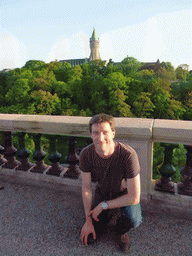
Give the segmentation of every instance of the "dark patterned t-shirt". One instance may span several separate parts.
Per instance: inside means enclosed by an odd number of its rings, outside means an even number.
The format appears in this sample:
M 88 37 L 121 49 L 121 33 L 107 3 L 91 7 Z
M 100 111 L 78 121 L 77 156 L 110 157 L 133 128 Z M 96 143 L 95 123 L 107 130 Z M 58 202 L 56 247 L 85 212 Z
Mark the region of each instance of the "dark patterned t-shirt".
M 105 194 L 111 193 L 114 194 L 121 192 L 123 190 L 122 185 L 122 181 L 136 177 L 140 172 L 140 167 L 137 154 L 134 149 L 129 146 L 119 142 L 115 142 L 116 146 L 114 152 L 109 158 L 105 159 L 99 156 L 96 152 L 94 144 L 89 145 L 81 151 L 80 158 L 80 170 L 84 172 L 91 172 L 94 177 L 95 177 L 98 184 L 99 190 L 100 188 L 100 193 Z

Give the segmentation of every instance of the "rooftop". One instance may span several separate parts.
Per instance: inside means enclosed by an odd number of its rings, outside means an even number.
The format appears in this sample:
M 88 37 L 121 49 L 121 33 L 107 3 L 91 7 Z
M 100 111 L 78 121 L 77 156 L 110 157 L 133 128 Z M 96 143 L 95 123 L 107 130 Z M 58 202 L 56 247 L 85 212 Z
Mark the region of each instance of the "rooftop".
M 98 40 L 98 38 L 95 31 L 95 28 L 93 28 L 93 32 L 91 38 L 91 40 Z

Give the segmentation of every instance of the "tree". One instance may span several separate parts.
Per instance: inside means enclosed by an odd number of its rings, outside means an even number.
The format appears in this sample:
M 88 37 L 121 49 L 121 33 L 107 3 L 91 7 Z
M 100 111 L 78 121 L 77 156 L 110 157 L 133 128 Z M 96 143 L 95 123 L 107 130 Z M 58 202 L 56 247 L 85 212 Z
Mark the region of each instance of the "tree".
M 139 96 L 137 100 L 133 104 L 133 110 L 132 110 L 134 114 L 138 117 L 147 118 L 152 118 L 153 110 L 154 112 L 155 107 L 153 103 L 150 98 L 151 94 L 149 93 L 142 92 Z
M 120 71 L 121 69 L 124 76 L 125 76 L 129 75 L 129 77 L 132 72 L 133 74 L 139 70 L 142 65 L 141 62 L 140 62 L 136 59 L 132 57 L 128 57 L 128 56 L 118 65 L 120 69 Z
M 45 62 L 38 60 L 30 60 L 28 61 L 27 61 L 24 67 L 28 69 L 35 70 L 33 69 L 37 70 L 41 70 L 46 64 Z
M 128 86 L 126 82 L 127 82 L 127 79 L 122 73 L 118 72 L 112 72 L 114 73 L 109 73 L 106 78 L 103 79 L 103 83 L 108 90 L 108 92 L 112 91 L 116 91 L 119 87 L 120 91 L 121 89 L 125 95 L 128 95 Z
M 132 117 L 133 115 L 130 109 L 132 108 L 127 104 L 124 102 L 126 98 L 126 97 L 122 91 L 118 87 L 115 91 L 111 91 L 110 93 L 109 104 L 109 108 L 108 112 L 114 116 L 119 117 Z
M 6 99 L 6 101 L 9 105 L 13 105 L 19 103 L 24 103 L 28 104 L 29 99 L 30 101 L 30 96 L 29 94 L 30 88 L 28 84 L 28 79 L 17 79 L 15 82 L 14 86 L 8 91 L 5 97 Z
M 71 103 L 70 95 L 69 91 L 68 84 L 66 84 L 66 83 L 62 81 L 59 81 L 55 83 L 54 86 L 55 89 L 54 89 L 59 98 L 61 102 L 61 110 L 63 111 L 67 109 L 70 109 Z
M 186 81 L 187 76 L 188 74 L 188 70 L 183 68 L 183 65 L 179 65 L 176 69 L 176 75 L 177 79 L 181 80 L 182 81 Z
M 70 77 L 72 67 L 71 67 L 70 63 L 66 62 L 62 62 L 61 65 L 60 64 L 57 68 L 56 67 L 53 71 L 55 75 L 57 81 L 62 81 L 66 83 L 67 83 Z
M 30 105 L 29 106 L 29 114 L 33 114 L 50 115 L 57 115 L 61 113 L 60 99 L 58 98 L 57 94 L 52 95 L 50 92 L 42 91 L 44 90 L 40 90 L 38 91 L 33 91 L 31 94 L 31 98 L 33 99 Z
M 176 79 L 176 73 L 174 68 L 172 64 L 170 63 L 172 62 L 163 62 L 160 64 L 162 68 L 158 73 L 158 77 L 159 77 L 170 80 L 171 81 L 175 81 Z

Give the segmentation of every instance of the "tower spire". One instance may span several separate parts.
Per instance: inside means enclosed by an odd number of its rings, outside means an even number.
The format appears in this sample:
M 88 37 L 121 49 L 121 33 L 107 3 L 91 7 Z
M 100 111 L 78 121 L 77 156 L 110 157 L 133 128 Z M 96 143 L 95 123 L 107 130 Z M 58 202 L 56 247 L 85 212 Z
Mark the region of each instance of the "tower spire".
M 90 47 L 91 51 L 90 56 L 90 60 L 92 60 L 101 59 L 99 49 L 99 39 L 96 34 L 95 29 L 96 28 L 93 28 L 92 37 L 91 35 L 90 42 Z

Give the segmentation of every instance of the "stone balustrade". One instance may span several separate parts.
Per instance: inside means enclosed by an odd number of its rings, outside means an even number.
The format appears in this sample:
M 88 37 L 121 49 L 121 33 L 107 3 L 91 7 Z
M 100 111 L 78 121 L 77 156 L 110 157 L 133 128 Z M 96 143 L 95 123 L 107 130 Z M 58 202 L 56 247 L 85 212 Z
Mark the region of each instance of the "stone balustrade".
M 153 142 L 159 142 L 190 145 L 192 144 L 192 121 L 168 120 L 160 120 L 136 118 L 115 118 L 116 124 L 116 134 L 115 139 L 129 145 L 135 149 L 138 155 L 141 167 L 141 197 L 147 199 L 156 199 L 167 204 L 167 200 L 172 205 L 178 204 L 189 207 L 192 211 L 192 196 L 182 195 L 177 193 L 177 186 L 174 187 L 174 195 L 161 192 L 154 190 L 156 181 L 152 179 L 153 147 Z M 33 133 L 35 137 L 38 134 L 61 135 L 74 136 L 90 137 L 88 124 L 91 117 L 56 116 L 29 115 L 11 114 L 0 114 L 0 131 L 9 131 L 13 132 Z M 59 156 L 57 155 L 52 162 L 53 166 L 56 165 L 58 169 L 57 177 L 50 177 L 52 175 L 48 175 L 50 180 L 63 179 L 70 180 L 58 166 Z M 76 181 L 69 181 L 70 184 L 74 184 L 76 185 L 81 183 L 81 177 Z M 188 191 L 191 187 L 191 177 L 188 177 Z M 6 169 L 2 167 L 0 171 L 6 174 Z M 46 165 L 45 168 L 42 172 L 46 171 L 47 175 L 52 173 L 47 171 Z M 39 161 L 43 161 L 43 156 L 41 157 Z M 32 177 L 32 172 L 29 176 Z M 54 150 L 56 154 L 56 149 L 54 149 Z M 188 195 L 191 195 L 189 191 Z

